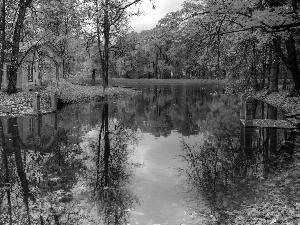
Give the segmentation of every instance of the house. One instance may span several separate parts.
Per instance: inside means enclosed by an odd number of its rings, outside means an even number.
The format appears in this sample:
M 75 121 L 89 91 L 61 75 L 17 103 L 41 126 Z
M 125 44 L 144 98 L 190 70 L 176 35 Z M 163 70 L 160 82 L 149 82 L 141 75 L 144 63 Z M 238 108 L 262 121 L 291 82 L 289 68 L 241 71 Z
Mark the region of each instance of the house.
M 34 90 L 39 87 L 45 82 L 51 80 L 58 80 L 63 77 L 63 64 L 64 60 L 59 51 L 54 45 L 49 42 L 44 43 L 36 46 L 32 46 L 28 51 L 19 53 L 19 59 L 21 63 L 18 69 L 17 76 L 17 81 L 16 86 L 19 91 L 27 91 Z M 6 90 L 8 85 L 8 79 L 7 77 L 9 60 L 5 60 L 4 67 L 3 81 L 2 82 L 1 90 Z M 9 59 L 9 55 L 5 58 Z
M 57 141 L 58 128 L 57 121 L 57 113 L 50 113 L 45 115 L 31 116 L 13 118 L 6 116 L 0 117 L 1 122 L 0 133 L 0 147 L 6 147 L 9 151 L 10 154 L 13 154 L 14 147 L 13 138 L 13 126 L 17 126 L 18 133 L 17 134 L 19 138 L 18 141 L 22 142 L 21 146 L 24 148 L 51 152 L 52 150 L 51 146 Z M 2 145 L 5 144 L 5 146 Z

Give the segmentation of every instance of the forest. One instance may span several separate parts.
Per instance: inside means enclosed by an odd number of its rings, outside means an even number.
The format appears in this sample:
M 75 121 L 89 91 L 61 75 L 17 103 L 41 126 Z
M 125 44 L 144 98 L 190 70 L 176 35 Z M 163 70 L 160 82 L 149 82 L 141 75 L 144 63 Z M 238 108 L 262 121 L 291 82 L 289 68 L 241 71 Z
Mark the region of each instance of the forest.
M 86 0 L 63 1 L 57 0 L 48 1 L 42 0 L 1 0 L 1 61 L 0 84 L 3 79 L 3 63 L 8 62 L 8 94 L 17 92 L 16 88 L 17 70 L 23 61 L 20 52 L 25 54 L 42 43 L 49 42 L 56 46 L 64 60 L 63 65 L 64 78 L 75 76 L 89 77 L 93 79 L 101 77 L 104 87 L 108 86 L 108 77 L 139 78 L 200 78 L 229 79 L 243 84 L 256 90 L 268 88 L 269 92 L 278 91 L 278 85 L 292 85 L 291 96 L 299 96 L 300 90 L 299 51 L 299 0 L 225 0 L 221 1 L 213 0 L 188 0 L 183 3 L 181 10 L 169 13 L 159 21 L 155 28 L 137 33 L 130 26 L 130 19 L 142 13 L 138 10 L 141 0 L 96 1 Z M 152 2 L 154 9 L 156 2 Z

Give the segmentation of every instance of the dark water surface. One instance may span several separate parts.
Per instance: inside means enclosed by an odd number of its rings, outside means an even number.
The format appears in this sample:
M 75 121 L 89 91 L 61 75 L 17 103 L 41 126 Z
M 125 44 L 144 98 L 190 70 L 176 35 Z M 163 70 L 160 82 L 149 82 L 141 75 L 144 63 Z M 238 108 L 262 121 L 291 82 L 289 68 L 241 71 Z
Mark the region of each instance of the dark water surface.
M 244 204 L 255 200 L 255 183 L 268 179 L 269 175 L 292 163 L 294 151 L 299 150 L 299 131 L 290 129 L 244 127 L 240 122 L 240 99 L 229 95 L 221 95 L 222 88 L 214 85 L 188 86 L 165 85 L 167 86 L 139 86 L 142 93 L 139 97 L 107 103 L 94 102 L 66 106 L 57 113 L 45 115 L 13 118 L 1 117 L 0 124 L 1 168 L 0 177 L 0 224 L 101 224 L 110 225 L 129 224 L 154 225 L 205 224 L 219 221 L 222 225 L 231 212 L 238 209 Z M 257 102 L 255 110 L 256 117 L 275 119 L 284 119 L 284 114 L 269 106 Z

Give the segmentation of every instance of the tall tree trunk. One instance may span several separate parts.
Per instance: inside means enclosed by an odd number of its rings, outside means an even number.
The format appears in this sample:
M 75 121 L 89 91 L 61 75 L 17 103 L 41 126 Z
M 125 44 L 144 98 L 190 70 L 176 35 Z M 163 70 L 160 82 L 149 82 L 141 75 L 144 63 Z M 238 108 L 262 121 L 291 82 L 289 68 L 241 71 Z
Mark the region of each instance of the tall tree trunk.
M 104 13 L 104 26 L 103 24 L 104 32 L 104 64 L 103 85 L 104 90 L 108 85 L 109 64 L 109 44 L 110 28 L 108 10 L 109 0 L 105 0 Z
M 300 1 L 298 0 L 292 0 L 291 2 L 293 10 L 293 12 L 296 12 L 298 9 L 298 4 L 296 4 Z
M 8 71 L 8 88 L 7 93 L 10 94 L 18 92 L 16 86 L 17 82 L 17 75 L 19 59 L 19 52 L 21 36 L 21 31 L 22 31 L 26 13 L 27 8 L 29 7 L 32 1 L 33 0 L 20 0 L 19 3 L 19 8 L 17 21 L 14 29 L 12 45 L 12 53 L 10 61 L 10 65 Z
M 271 71 L 273 59 L 273 51 L 271 47 L 272 46 L 268 46 L 269 53 L 268 56 L 267 71 L 267 87 L 269 87 L 270 83 Z
M 263 50 L 262 55 L 263 53 L 262 65 L 261 78 L 260 85 L 260 89 L 263 89 L 265 87 L 265 83 L 267 68 L 267 46 L 266 44 L 263 48 Z
M 93 69 L 92 72 L 92 80 L 91 85 L 94 86 L 95 86 L 96 80 L 95 79 L 96 69 Z
M 278 83 L 279 69 L 280 59 L 278 54 L 277 53 L 279 50 L 281 46 L 281 42 L 279 38 L 277 37 L 273 39 L 273 41 L 274 55 L 272 64 L 271 68 L 270 81 L 268 91 L 270 93 L 274 92 L 278 92 Z
M 251 68 L 250 74 L 251 72 L 251 85 L 253 86 L 254 90 L 258 90 L 259 89 L 257 73 L 257 65 L 256 67 L 257 61 L 257 53 L 255 43 L 254 41 L 252 44 L 252 55 L 253 53 L 252 57 Z
M 298 62 L 297 54 L 294 37 L 293 38 L 293 33 L 291 32 L 288 38 L 285 43 L 286 48 L 287 52 L 287 56 L 285 55 L 281 49 L 282 48 L 277 49 L 278 52 L 277 52 L 285 64 L 287 68 L 291 73 L 293 77 L 294 84 L 294 88 L 290 94 L 290 96 L 300 96 L 300 72 Z
M 291 71 L 293 77 L 294 83 L 294 88 L 291 94 L 289 95 L 294 96 L 300 96 L 300 72 L 298 63 L 297 54 L 295 43 L 292 32 L 286 42 L 286 47 L 288 58 L 288 59 L 290 66 L 289 70 Z
M 6 20 L 5 17 L 5 6 L 6 0 L 2 0 L 1 11 L 1 19 L 0 24 L 1 22 L 1 53 L 0 70 L 0 91 L 1 89 L 4 73 L 4 69 L 5 53 L 5 32 L 6 34 L 5 27 Z

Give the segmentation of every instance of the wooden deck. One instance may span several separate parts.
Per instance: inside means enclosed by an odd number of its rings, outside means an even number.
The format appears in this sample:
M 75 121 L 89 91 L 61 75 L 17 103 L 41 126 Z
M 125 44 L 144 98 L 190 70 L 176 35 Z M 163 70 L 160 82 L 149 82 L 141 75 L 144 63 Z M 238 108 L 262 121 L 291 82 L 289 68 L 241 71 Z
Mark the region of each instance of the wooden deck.
M 240 119 L 240 120 L 243 125 L 243 126 L 250 127 L 270 128 L 287 129 L 300 129 L 300 127 L 298 127 L 294 125 L 290 122 L 285 120 L 281 120 L 263 119 L 258 119 L 248 120 Z

